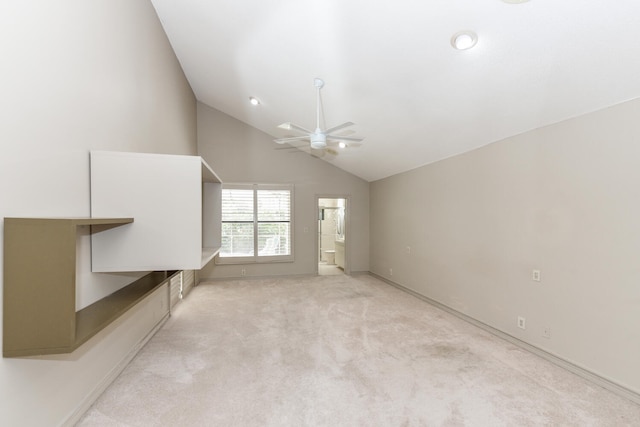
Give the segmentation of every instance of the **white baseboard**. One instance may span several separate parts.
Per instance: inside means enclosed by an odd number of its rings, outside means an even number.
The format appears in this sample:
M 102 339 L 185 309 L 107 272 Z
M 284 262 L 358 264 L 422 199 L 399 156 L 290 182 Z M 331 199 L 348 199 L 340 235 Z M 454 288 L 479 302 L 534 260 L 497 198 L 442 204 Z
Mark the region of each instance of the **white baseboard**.
M 254 276 L 237 276 L 221 277 L 203 278 L 199 278 L 198 284 L 206 282 L 213 282 L 233 280 L 267 280 L 277 278 L 285 278 L 289 279 L 315 277 L 319 275 L 316 273 L 303 273 L 299 274 L 291 274 L 285 275 L 281 274 Z M 374 275 L 368 271 L 351 271 L 350 274 L 344 273 L 349 276 L 370 275 Z
M 556 365 L 573 373 L 624 398 L 631 400 L 635 403 L 640 404 L 640 395 L 634 391 L 629 389 L 559 356 L 548 352 L 499 330 L 475 319 L 404 286 L 369 271 L 370 275 L 382 281 L 445 311 L 492 334 L 545 359 Z
M 167 321 L 171 313 L 167 313 L 154 327 L 146 336 L 142 338 L 104 378 L 96 386 L 83 400 L 68 418 L 60 424 L 64 427 L 71 427 L 75 425 L 89 409 L 98 398 L 107 388 L 122 372 L 144 346 Z
M 374 275 L 368 271 L 352 271 L 350 275 L 352 276 L 369 275 Z

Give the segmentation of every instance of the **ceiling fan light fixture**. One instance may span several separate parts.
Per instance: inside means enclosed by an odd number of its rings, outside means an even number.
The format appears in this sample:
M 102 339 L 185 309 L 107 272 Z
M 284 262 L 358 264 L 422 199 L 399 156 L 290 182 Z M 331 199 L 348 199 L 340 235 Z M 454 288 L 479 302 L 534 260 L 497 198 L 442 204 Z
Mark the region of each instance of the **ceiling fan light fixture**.
M 316 149 L 323 149 L 327 147 L 326 140 L 326 135 L 320 132 L 316 131 L 316 132 L 310 135 L 310 144 L 311 148 Z
M 469 49 L 473 47 L 477 44 L 478 38 L 477 34 L 475 32 L 466 30 L 458 32 L 452 36 L 451 40 L 451 44 L 455 49 L 460 50 L 465 50 Z
M 281 144 L 303 141 L 309 141 L 309 147 L 312 151 L 312 155 L 315 155 L 313 150 L 324 153 L 328 152 L 334 155 L 339 152 L 328 147 L 327 139 L 331 140 L 333 145 L 337 140 L 339 148 L 346 148 L 348 144 L 344 141 L 352 141 L 357 142 L 362 141 L 363 138 L 340 136 L 331 133 L 339 131 L 344 134 L 344 129 L 355 124 L 351 122 L 347 122 L 323 130 L 321 126 L 322 108 L 320 91 L 324 85 L 324 80 L 315 77 L 314 84 L 316 88 L 316 129 L 312 131 L 303 127 L 290 122 L 283 123 L 277 126 L 279 129 L 288 130 L 294 130 L 305 134 L 301 136 L 293 136 L 274 139 L 274 142 Z
M 249 97 L 249 102 L 254 106 L 260 105 L 260 101 L 257 98 L 253 97 Z

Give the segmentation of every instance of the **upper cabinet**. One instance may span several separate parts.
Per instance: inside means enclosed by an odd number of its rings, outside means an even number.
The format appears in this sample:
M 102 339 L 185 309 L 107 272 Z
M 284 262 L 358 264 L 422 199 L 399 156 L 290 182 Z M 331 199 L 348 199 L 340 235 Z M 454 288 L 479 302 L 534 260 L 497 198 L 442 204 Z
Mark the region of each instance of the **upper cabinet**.
M 192 156 L 100 151 L 91 151 L 91 215 L 98 216 L 134 217 L 135 222 L 104 233 L 92 234 L 92 272 L 150 271 L 155 270 L 199 270 L 217 254 L 221 245 L 221 181 L 201 157 Z

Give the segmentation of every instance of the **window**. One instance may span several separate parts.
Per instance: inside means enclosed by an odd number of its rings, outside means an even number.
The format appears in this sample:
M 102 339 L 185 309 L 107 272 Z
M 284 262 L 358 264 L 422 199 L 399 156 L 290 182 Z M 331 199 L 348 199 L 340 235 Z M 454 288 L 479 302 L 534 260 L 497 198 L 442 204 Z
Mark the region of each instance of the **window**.
M 292 243 L 292 185 L 269 185 L 255 184 L 253 185 L 224 185 L 222 192 L 222 245 L 218 261 L 220 263 L 233 263 L 287 261 L 293 261 Z

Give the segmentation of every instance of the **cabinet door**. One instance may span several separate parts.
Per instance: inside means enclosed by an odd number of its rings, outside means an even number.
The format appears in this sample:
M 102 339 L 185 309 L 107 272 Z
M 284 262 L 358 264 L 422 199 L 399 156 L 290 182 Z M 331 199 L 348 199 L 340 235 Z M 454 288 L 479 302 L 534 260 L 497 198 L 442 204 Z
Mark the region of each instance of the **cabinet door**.
M 340 244 L 336 243 L 335 250 L 335 259 L 336 265 L 344 269 L 344 257 L 345 253 L 344 244 Z
M 199 269 L 213 257 L 214 249 L 204 250 L 203 240 L 215 242 L 215 237 L 203 238 L 203 197 L 206 189 L 216 191 L 215 186 L 204 185 L 205 181 L 216 181 L 217 177 L 210 169 L 203 173 L 206 165 L 199 156 L 189 156 L 93 151 L 91 155 L 91 216 L 125 216 L 134 218 L 135 222 L 108 233 L 93 233 L 92 238 L 92 271 L 99 272 Z M 207 230 L 216 230 L 216 226 L 208 226 Z

